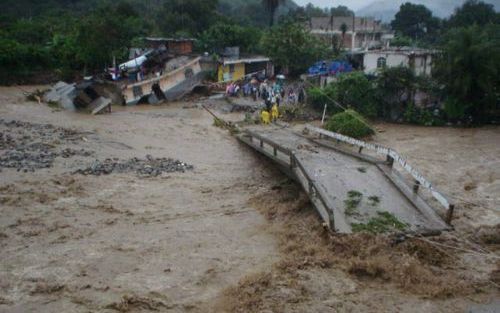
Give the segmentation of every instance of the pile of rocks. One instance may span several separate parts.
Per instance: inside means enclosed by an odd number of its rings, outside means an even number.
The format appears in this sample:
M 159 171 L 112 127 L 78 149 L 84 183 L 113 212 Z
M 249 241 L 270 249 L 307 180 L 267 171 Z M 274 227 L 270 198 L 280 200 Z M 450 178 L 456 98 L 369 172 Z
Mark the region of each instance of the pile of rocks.
M 80 140 L 82 136 L 82 133 L 76 130 L 59 127 L 49 124 L 39 124 L 20 121 L 15 120 L 9 121 L 0 118 L 0 126 L 9 129 L 9 133 L 14 133 L 20 135 L 16 137 L 16 143 L 26 143 L 26 141 L 32 141 L 32 139 L 39 139 L 42 141 L 56 140 L 73 141 Z M 0 141 L 6 140 L 8 138 L 0 138 Z M 12 136 L 10 136 L 11 140 Z
M 57 156 L 56 152 L 43 151 L 39 151 L 35 152 L 31 151 L 9 150 L 3 154 L 0 158 L 0 168 L 14 168 L 20 171 L 28 172 L 29 171 L 34 173 L 35 169 L 48 168 L 52 167 L 54 160 Z
M 33 172 L 37 169 L 49 168 L 52 167 L 54 162 L 57 157 L 69 158 L 75 156 L 82 156 L 87 157 L 93 155 L 93 152 L 82 149 L 78 150 L 70 149 L 65 149 L 59 152 L 52 149 L 20 149 L 6 150 L 0 157 L 0 168 L 14 168 L 18 171 L 29 172 Z M 36 147 L 41 147 L 41 145 L 36 145 Z
M 6 121 L 0 118 L 0 168 L 14 168 L 18 171 L 29 172 L 33 172 L 37 169 L 49 168 L 53 166 L 54 160 L 58 157 L 68 158 L 75 156 L 82 156 L 86 157 L 91 156 L 94 152 L 81 149 L 75 149 L 67 148 L 63 150 L 56 149 L 61 142 L 70 143 L 75 143 L 81 139 L 82 134 L 76 131 L 55 126 L 48 124 L 36 124 L 18 121 Z
M 184 172 L 187 170 L 192 170 L 194 166 L 169 158 L 154 158 L 148 154 L 145 159 L 132 158 L 126 161 L 121 161 L 117 158 L 100 161 L 96 160 L 87 168 L 76 171 L 75 174 L 90 175 L 107 175 L 113 173 L 119 173 L 134 172 L 143 177 L 155 177 L 165 173 L 180 172 Z

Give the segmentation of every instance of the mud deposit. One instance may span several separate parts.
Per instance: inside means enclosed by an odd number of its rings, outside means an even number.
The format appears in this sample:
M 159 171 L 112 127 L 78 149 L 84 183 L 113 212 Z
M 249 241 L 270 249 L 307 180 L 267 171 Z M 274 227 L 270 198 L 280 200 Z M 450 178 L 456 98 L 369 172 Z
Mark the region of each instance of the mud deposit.
M 456 233 L 431 239 L 433 243 L 417 239 L 370 235 L 334 236 L 324 230 L 319 219 L 300 190 L 265 160 L 240 144 L 224 130 L 213 126 L 213 118 L 195 103 L 173 103 L 159 107 L 114 108 L 112 115 L 92 116 L 52 110 L 48 106 L 27 102 L 17 88 L 0 88 L 0 159 L 0 222 L 0 312 L 463 312 L 470 308 L 492 303 L 498 296 L 499 261 L 482 255 L 500 250 L 494 198 L 477 202 L 496 188 L 497 171 L 481 167 L 483 162 L 498 163 L 498 146 L 480 145 L 481 153 L 474 158 L 468 145 L 463 152 L 451 143 L 461 141 L 443 130 L 448 147 L 456 152 L 443 166 L 433 165 L 427 170 L 445 191 L 453 193 L 459 185 L 464 197 L 479 206 L 459 208 Z M 401 130 L 391 132 L 387 125 L 383 143 L 402 137 L 398 148 L 417 149 L 421 168 L 425 169 L 437 148 L 426 153 L 404 143 L 408 134 Z M 242 120 L 245 114 L 218 112 L 228 120 Z M 435 243 L 465 248 L 468 252 L 443 248 Z M 422 147 L 434 147 L 421 135 Z M 449 170 L 460 166 L 471 174 Z M 487 136 L 499 136 L 497 128 Z M 90 175 L 74 174 L 80 170 Z

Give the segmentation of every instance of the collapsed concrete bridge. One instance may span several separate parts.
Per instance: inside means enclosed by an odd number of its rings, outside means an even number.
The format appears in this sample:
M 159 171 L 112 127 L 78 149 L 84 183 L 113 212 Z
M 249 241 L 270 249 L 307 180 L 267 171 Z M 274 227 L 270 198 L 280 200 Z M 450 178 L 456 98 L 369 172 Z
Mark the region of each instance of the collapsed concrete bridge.
M 249 127 L 237 136 L 239 140 L 272 160 L 288 175 L 302 186 L 326 225 L 333 231 L 341 233 L 349 233 L 364 225 L 368 225 L 379 215 L 395 217 L 393 226 L 404 225 L 404 230 L 418 233 L 437 232 L 451 229 L 450 224 L 454 208 L 429 182 L 392 149 L 367 143 L 311 126 L 305 128 L 306 135 L 295 132 L 290 128 L 274 126 L 264 128 L 260 127 Z M 383 155 L 384 159 L 376 158 L 370 154 Z M 442 206 L 445 210 L 435 210 L 436 206 Z M 408 184 L 408 176 L 413 180 L 413 184 Z M 398 165 L 402 170 L 394 169 Z

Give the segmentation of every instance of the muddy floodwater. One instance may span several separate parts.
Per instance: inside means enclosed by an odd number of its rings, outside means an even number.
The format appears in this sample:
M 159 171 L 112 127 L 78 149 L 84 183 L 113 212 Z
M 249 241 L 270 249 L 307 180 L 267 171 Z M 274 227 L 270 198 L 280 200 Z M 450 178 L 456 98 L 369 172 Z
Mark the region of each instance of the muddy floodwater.
M 458 213 L 459 217 L 454 225 L 464 231 L 483 225 L 496 225 L 500 223 L 500 126 L 487 126 L 476 128 L 440 128 L 387 124 L 378 124 L 377 128 L 381 131 L 374 139 L 378 142 L 393 148 L 398 151 L 442 192 L 454 203 L 459 207 Z
M 69 138 L 59 138 L 53 129 L 44 131 L 55 135 L 37 136 L 40 129 L 27 124 L 16 127 L 1 126 L 3 134 L 10 134 L 19 142 L 19 136 L 29 135 L 33 141 L 41 140 L 60 149 L 68 147 L 92 152 L 91 156 L 56 157 L 50 168 L 36 168 L 34 172 L 7 168 L 1 168 L 1 217 L 0 312 L 80 312 L 97 311 L 120 304 L 124 297 L 137 297 L 137 301 L 181 311 L 194 307 L 199 303 L 213 298 L 227 285 L 237 283 L 242 276 L 272 263 L 277 256 L 273 237 L 263 231 L 264 218 L 246 204 L 252 194 L 272 187 L 278 173 L 240 146 L 224 131 L 212 126 L 212 118 L 200 109 L 182 109 L 183 103 L 160 108 L 127 108 L 97 117 L 67 112 L 53 112 L 45 106 L 31 103 L 19 103 L 19 90 L 13 90 L 13 95 L 5 94 L 5 88 L 2 92 L 1 117 L 5 120 L 14 120 L 79 130 Z M 164 173 L 155 177 L 143 177 L 135 172 L 96 176 L 71 173 L 89 167 L 95 160 L 145 158 L 148 154 L 157 158 L 172 158 L 193 166 L 191 170 Z
M 474 305 L 489 305 L 498 295 L 498 290 L 487 283 L 496 267 L 495 261 L 479 259 L 472 254 L 463 257 L 463 261 L 475 264 L 475 271 L 463 271 L 467 281 L 482 281 L 481 290 L 455 296 L 448 294 L 429 299 L 424 293 L 405 291 L 396 281 L 386 278 L 369 281 L 350 275 L 338 261 L 311 262 L 320 256 L 284 244 L 300 237 L 322 238 L 321 221 L 307 203 L 291 216 L 286 210 L 295 206 L 302 195 L 272 164 L 240 143 L 225 130 L 213 126 L 213 117 L 194 103 L 179 102 L 159 106 L 115 107 L 113 114 L 94 116 L 63 111 L 25 100 L 21 89 L 0 88 L 0 247 L 0 312 L 378 312 L 459 312 Z M 498 225 L 500 217 L 500 127 L 488 127 L 473 129 L 436 129 L 378 124 L 382 131 L 375 139 L 402 152 L 443 191 L 459 200 L 457 228 L 460 233 L 470 235 L 475 227 Z M 297 256 L 299 263 L 282 265 L 288 254 Z M 283 204 L 280 212 L 267 210 L 276 200 Z M 293 224 L 295 235 L 285 229 Z M 230 120 L 244 116 L 227 115 Z M 259 297 L 258 302 L 251 299 L 253 293 Z M 293 219 L 284 223 L 280 216 Z

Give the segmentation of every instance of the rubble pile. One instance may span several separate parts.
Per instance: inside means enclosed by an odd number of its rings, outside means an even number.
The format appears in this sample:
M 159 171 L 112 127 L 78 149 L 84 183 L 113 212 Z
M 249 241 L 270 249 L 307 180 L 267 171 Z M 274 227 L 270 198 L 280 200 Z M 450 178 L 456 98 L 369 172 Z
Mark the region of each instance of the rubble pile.
M 74 149 L 68 148 L 61 150 L 56 149 L 61 142 L 75 142 L 81 139 L 81 133 L 73 130 L 58 127 L 48 124 L 34 124 L 26 122 L 16 121 L 8 122 L 0 118 L 0 168 L 13 168 L 25 172 L 33 172 L 37 169 L 49 168 L 53 166 L 54 160 L 58 157 L 69 158 L 75 156 L 82 156 L 86 157 L 91 156 L 94 152 L 81 149 Z
M 75 174 L 89 175 L 108 175 L 112 173 L 119 173 L 136 172 L 138 176 L 149 177 L 157 177 L 164 173 L 183 172 L 187 170 L 192 170 L 194 166 L 169 158 L 154 158 L 150 155 L 146 155 L 146 159 L 133 158 L 126 161 L 121 161 L 117 158 L 109 159 L 102 161 L 97 160 L 88 167 L 87 168 L 76 171 Z

